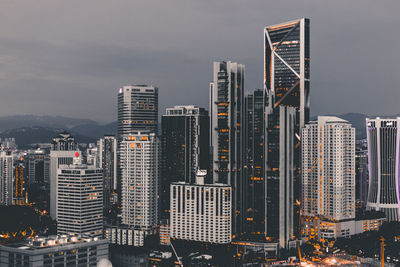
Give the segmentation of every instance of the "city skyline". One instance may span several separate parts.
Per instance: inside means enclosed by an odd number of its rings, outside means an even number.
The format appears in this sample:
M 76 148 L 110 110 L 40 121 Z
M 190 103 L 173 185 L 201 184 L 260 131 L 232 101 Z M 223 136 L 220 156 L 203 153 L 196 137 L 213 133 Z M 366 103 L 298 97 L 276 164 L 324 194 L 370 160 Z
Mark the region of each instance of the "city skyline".
M 400 263 L 400 114 L 392 120 L 385 113 L 397 113 L 398 85 L 396 44 L 400 43 L 396 34 L 386 35 L 400 19 L 378 5 L 368 7 L 341 3 L 324 5 L 313 0 L 289 4 L 224 0 L 208 5 L 201 2 L 172 0 L 165 6 L 129 2 L 125 4 L 89 0 L 81 5 L 42 1 L 35 5 L 6 2 L 5 20 L 0 6 L 0 21 L 14 22 L 15 30 L 0 30 L 0 90 L 8 98 L 0 98 L 0 127 L 24 126 L 6 131 L 0 128 L 0 218 L 0 267 L 27 265 L 34 260 L 48 266 L 72 265 L 125 266 L 226 266 L 263 265 L 323 266 L 327 265 L 396 266 Z M 6 112 L 45 111 L 45 116 L 6 116 Z M 8 11 L 19 10 L 14 19 Z M 379 114 L 374 120 L 371 116 L 371 112 Z M 59 125 L 57 129 L 42 125 Z
M 303 17 L 310 17 L 313 22 L 311 39 L 312 47 L 312 88 L 319 88 L 313 92 L 311 99 L 312 107 L 310 115 L 336 113 L 335 111 L 372 113 L 385 115 L 397 113 L 395 108 L 395 97 L 386 100 L 385 95 L 399 95 L 394 89 L 398 82 L 396 74 L 398 57 L 394 52 L 398 36 L 386 36 L 386 30 L 395 32 L 395 26 L 399 19 L 394 12 L 395 8 L 371 3 L 363 5 L 358 1 L 346 4 L 346 10 L 340 2 L 322 4 L 312 1 L 285 6 L 275 3 L 254 2 L 250 4 L 234 3 L 230 8 L 231 13 L 239 15 L 243 7 L 251 16 L 237 17 L 222 11 L 222 3 L 216 5 L 214 12 L 205 12 L 206 4 L 189 2 L 181 6 L 185 12 L 177 20 L 174 15 L 178 11 L 171 7 L 165 7 L 168 15 L 155 10 L 155 19 L 144 27 L 139 22 L 147 18 L 135 11 L 135 16 L 128 16 L 129 12 L 136 10 L 149 10 L 147 4 L 127 4 L 126 8 L 118 1 L 111 9 L 105 2 L 94 5 L 89 1 L 76 8 L 72 5 L 53 4 L 46 6 L 12 3 L 3 4 L 0 22 L 4 25 L 12 25 L 1 30 L 2 42 L 0 49 L 2 68 L 0 72 L 0 90 L 8 97 L 0 99 L 0 113 L 4 115 L 25 114 L 50 114 L 89 118 L 103 122 L 114 120 L 116 112 L 115 93 L 121 86 L 128 84 L 151 84 L 160 88 L 160 110 L 176 105 L 189 104 L 207 107 L 207 92 L 211 74 L 209 66 L 216 60 L 232 60 L 246 65 L 246 91 L 262 87 L 262 47 L 260 33 L 265 25 L 270 25 Z M 68 16 L 59 14 L 55 18 L 51 8 L 62 7 Z M 383 39 L 387 40 L 385 49 L 371 55 L 370 51 L 376 50 Z M 110 22 L 100 20 L 109 11 Z M 71 15 L 78 22 L 72 25 L 68 22 Z M 386 105 L 372 105 L 378 101 L 389 101 Z M 356 16 L 348 16 L 357 5 Z M 96 14 L 89 21 L 86 14 Z M 169 28 L 164 32 L 159 24 Z M 237 40 L 236 31 L 243 36 Z M 231 25 L 235 26 L 235 31 L 230 31 Z M 182 25 L 181 21 L 187 21 L 186 25 Z M 374 76 L 373 80 L 364 78 Z

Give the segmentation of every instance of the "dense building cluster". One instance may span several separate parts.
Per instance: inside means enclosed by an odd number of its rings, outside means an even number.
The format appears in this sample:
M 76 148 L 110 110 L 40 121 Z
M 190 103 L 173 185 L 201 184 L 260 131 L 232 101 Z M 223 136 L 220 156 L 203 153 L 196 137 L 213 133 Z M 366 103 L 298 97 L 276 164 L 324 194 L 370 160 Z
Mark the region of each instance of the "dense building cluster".
M 400 196 L 399 161 L 400 119 L 367 119 L 367 141 L 355 141 L 355 129 L 348 121 L 332 116 L 319 116 L 310 122 L 310 20 L 304 18 L 264 28 L 264 89 L 245 90 L 245 64 L 229 61 L 214 62 L 212 80 L 209 87 L 209 109 L 193 105 L 181 105 L 167 108 L 159 126 L 158 88 L 150 85 L 125 85 L 116 92 L 118 111 L 116 135 L 106 135 L 93 144 L 78 144 L 71 134 L 63 131 L 48 144 L 43 144 L 26 151 L 18 150 L 12 140 L 1 140 L 0 163 L 0 205 L 32 205 L 57 222 L 57 237 L 32 237 L 24 241 L 25 245 L 0 246 L 0 267 L 19 262 L 29 264 L 34 260 L 46 266 L 52 266 L 84 263 L 89 265 L 100 259 L 108 258 L 108 242 L 113 243 L 114 258 L 126 263 L 147 262 L 146 250 L 134 249 L 158 246 L 172 248 L 171 252 L 151 251 L 150 263 L 174 261 L 179 264 L 181 260 L 174 248 L 180 240 L 195 247 L 204 245 L 220 249 L 235 245 L 239 248 L 260 248 L 267 255 L 277 256 L 281 250 L 293 248 L 299 243 L 315 240 L 323 242 L 378 229 L 385 221 L 400 221 Z M 360 218 L 356 213 L 365 209 L 384 212 Z M 192 261 L 210 260 L 211 255 L 193 255 Z M 140 259 L 129 258 L 137 254 Z

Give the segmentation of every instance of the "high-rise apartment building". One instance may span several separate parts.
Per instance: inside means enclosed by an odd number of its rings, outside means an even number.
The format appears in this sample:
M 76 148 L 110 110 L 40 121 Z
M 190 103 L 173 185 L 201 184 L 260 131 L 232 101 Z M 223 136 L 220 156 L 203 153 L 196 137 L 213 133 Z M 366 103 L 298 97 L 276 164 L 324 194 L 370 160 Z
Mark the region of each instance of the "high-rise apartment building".
M 111 207 L 111 203 L 112 193 L 116 192 L 117 190 L 117 140 L 114 135 L 105 135 L 104 137 L 98 140 L 97 148 L 98 148 L 98 160 L 99 167 L 103 168 L 104 184 L 103 196 L 104 198 L 104 209 L 108 209 Z
M 265 126 L 265 197 L 266 201 L 265 218 L 265 232 L 268 237 L 279 238 L 279 242 L 282 247 L 286 247 L 289 240 L 298 235 L 300 210 L 299 202 L 301 194 L 300 189 L 301 185 L 300 178 L 300 129 L 309 121 L 309 80 L 310 76 L 309 19 L 303 18 L 302 19 L 265 27 L 264 32 L 264 87 L 267 100 Z
M 214 182 L 222 183 L 232 186 L 233 198 L 233 232 L 238 234 L 243 232 L 244 211 L 245 189 L 245 182 L 243 178 L 243 166 L 245 158 L 243 131 L 244 115 L 244 65 L 229 61 L 222 61 L 220 62 L 214 62 L 213 81 L 210 85 L 210 103 L 211 125 L 211 142 L 213 158 L 212 163 L 212 173 Z
M 399 129 L 400 123 L 400 118 L 392 119 L 384 119 L 379 117 L 375 119 L 366 119 L 368 150 L 369 176 L 369 187 L 367 203 L 367 209 L 372 210 L 376 210 L 384 212 L 388 221 L 400 221 L 400 205 L 399 201 L 400 197 L 399 161 L 400 151 L 400 147 L 399 143 L 400 137 L 400 133 Z
M 302 130 L 302 207 L 302 215 L 307 216 L 319 216 L 336 221 L 355 219 L 355 130 L 348 121 L 335 117 L 319 116 L 317 120 L 308 123 Z
M 57 219 L 57 196 L 58 198 L 57 191 L 58 191 L 57 186 L 58 186 L 57 177 L 58 169 L 60 165 L 71 165 L 76 154 L 80 155 L 80 153 L 77 149 L 76 143 L 74 138 L 68 133 L 63 132 L 57 137 L 53 138 L 52 148 L 50 152 L 50 211 L 50 215 L 53 219 Z
M 209 119 L 208 112 L 203 108 L 195 106 L 174 106 L 176 107 L 166 109 L 166 114 L 162 116 L 162 128 L 161 145 L 162 149 L 161 192 L 161 209 L 163 218 L 169 218 L 169 209 L 170 185 L 172 182 L 185 181 L 188 183 L 194 183 L 196 175 L 197 169 L 209 169 Z
M 158 133 L 158 88 L 146 85 L 127 85 L 119 89 L 118 98 L 118 139 L 122 140 L 124 136 L 128 135 L 135 131 L 139 131 L 143 133 Z
M 12 205 L 13 199 L 13 158 L 14 156 L 12 151 L 8 150 L 7 150 L 0 151 L 0 205 Z
M 199 171 L 198 178 L 196 183 L 177 182 L 171 184 L 171 202 L 170 225 L 170 233 L 172 238 L 202 242 L 209 242 L 219 244 L 225 244 L 230 243 L 232 238 L 231 229 L 231 218 L 232 198 L 231 187 L 227 185 L 218 183 L 210 184 L 204 184 L 204 175 L 207 171 Z
M 138 132 L 124 138 L 120 145 L 120 156 L 122 187 L 122 223 L 131 227 L 143 229 L 151 229 L 158 221 L 158 203 L 159 181 L 159 163 L 160 143 L 155 133 L 144 133 Z
M 246 186 L 247 186 L 245 202 L 246 208 L 245 223 L 246 225 L 245 232 L 252 235 L 259 235 L 263 237 L 265 234 L 265 199 L 264 160 L 264 139 L 265 99 L 264 91 L 260 89 L 257 89 L 245 96 L 245 125 L 244 129 L 245 135 L 245 150 L 246 156 L 244 172 L 245 172 L 245 178 L 247 182 Z
M 80 153 L 77 153 L 74 158 L 73 165 L 62 165 L 58 168 L 57 173 L 57 232 L 60 234 L 77 234 L 81 235 L 85 234 L 93 236 L 102 236 L 103 232 L 103 177 L 102 170 L 94 166 L 81 163 Z

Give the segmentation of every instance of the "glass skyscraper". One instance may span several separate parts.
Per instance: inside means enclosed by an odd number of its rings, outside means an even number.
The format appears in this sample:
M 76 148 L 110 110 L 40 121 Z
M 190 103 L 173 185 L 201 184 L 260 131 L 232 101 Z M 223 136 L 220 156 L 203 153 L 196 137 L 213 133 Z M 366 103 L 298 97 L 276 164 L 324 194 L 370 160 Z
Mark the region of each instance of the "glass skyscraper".
M 245 232 L 250 236 L 258 236 L 263 238 L 265 234 L 265 197 L 264 174 L 264 120 L 265 98 L 264 90 L 257 89 L 250 93 L 246 94 L 245 99 L 245 116 L 246 116 L 244 129 L 245 135 L 245 155 L 246 155 L 244 172 L 245 172 L 246 187 L 245 210 Z
M 214 62 L 213 81 L 210 85 L 210 103 L 211 125 L 211 142 L 213 158 L 212 165 L 214 182 L 227 184 L 233 187 L 233 233 L 239 234 L 243 231 L 245 189 L 245 182 L 243 178 L 243 167 L 245 155 L 244 150 L 243 126 L 244 94 L 244 65 L 229 61 L 222 61 L 220 62 Z
M 173 182 L 185 181 L 188 183 L 194 183 L 198 169 L 209 170 L 209 148 L 210 144 L 209 139 L 209 116 L 206 109 L 195 106 L 174 106 L 176 107 L 166 109 L 166 114 L 162 116 L 162 133 L 161 140 L 162 150 L 161 201 L 162 217 L 168 218 L 169 203 L 170 195 L 170 184 Z
M 280 105 L 295 107 L 298 111 L 298 120 L 297 124 L 302 128 L 309 119 L 309 115 L 310 101 L 309 97 L 310 77 L 310 44 L 309 29 L 310 21 L 306 18 L 266 27 L 264 28 L 265 42 L 264 40 L 265 49 L 264 86 L 268 94 L 273 94 L 273 103 L 269 104 L 274 108 Z
M 105 135 L 104 137 L 98 140 L 98 159 L 99 165 L 103 170 L 104 184 L 103 189 L 104 209 L 108 211 L 111 207 L 112 201 L 111 202 L 112 193 L 116 192 L 118 184 L 117 175 L 117 141 L 114 135 Z
M 301 193 L 300 168 L 300 129 L 309 121 L 309 83 L 310 73 L 309 69 L 310 63 L 309 54 L 309 19 L 304 18 L 266 27 L 264 31 L 264 87 L 267 100 L 266 108 L 265 131 L 265 197 L 266 201 L 265 214 L 265 230 L 266 236 L 279 240 L 280 246 L 286 247 L 288 243 L 299 232 L 300 200 Z

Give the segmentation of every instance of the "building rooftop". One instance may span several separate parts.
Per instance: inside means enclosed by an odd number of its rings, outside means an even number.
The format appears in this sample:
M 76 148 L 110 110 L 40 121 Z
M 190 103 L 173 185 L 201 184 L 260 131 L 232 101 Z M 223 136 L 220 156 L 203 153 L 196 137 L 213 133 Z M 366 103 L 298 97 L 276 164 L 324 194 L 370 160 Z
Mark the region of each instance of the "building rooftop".
M 72 235 L 51 235 L 46 237 L 38 236 L 33 237 L 25 240 L 21 242 L 14 243 L 10 243 L 3 246 L 6 247 L 22 250 L 30 250 L 30 251 L 34 250 L 65 246 L 67 245 L 80 244 L 92 242 L 97 241 L 107 241 L 106 239 L 102 239 L 97 237 L 86 236 Z
M 350 124 L 349 121 L 345 120 L 335 116 L 318 116 L 316 120 L 312 121 L 311 121 L 307 124 L 316 124 L 320 122 L 331 123 L 341 123 Z

